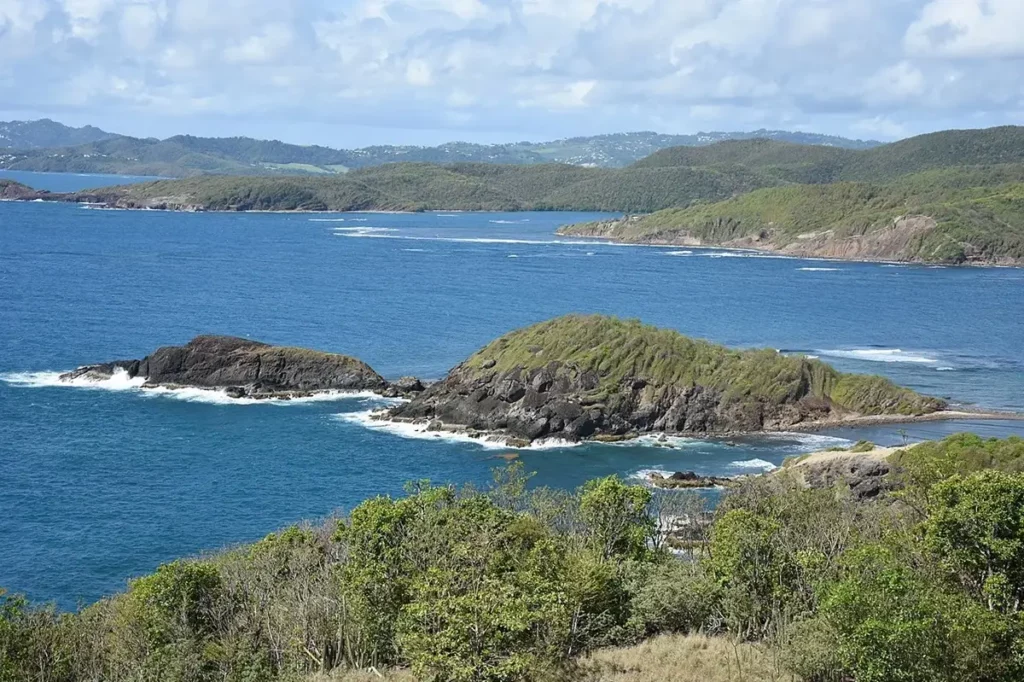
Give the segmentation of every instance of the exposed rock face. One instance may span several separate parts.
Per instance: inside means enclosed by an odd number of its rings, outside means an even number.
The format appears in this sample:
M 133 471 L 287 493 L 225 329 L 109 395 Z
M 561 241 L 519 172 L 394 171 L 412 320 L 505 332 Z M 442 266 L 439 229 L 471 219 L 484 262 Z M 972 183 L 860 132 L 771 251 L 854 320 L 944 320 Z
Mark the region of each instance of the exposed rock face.
M 387 414 L 390 419 L 429 423 L 433 429 L 460 429 L 506 435 L 512 445 L 546 438 L 616 440 L 642 433 L 717 434 L 779 430 L 857 413 L 829 397 L 829 386 L 844 376 L 819 361 L 785 357 L 771 351 L 736 352 L 666 330 L 599 316 L 568 316 L 514 332 L 498 340 L 451 371 L 447 377 Z M 903 389 L 887 384 L 878 392 L 902 395 Z M 924 410 L 940 409 L 939 403 L 921 402 Z M 880 415 L 888 408 L 878 407 Z
M 726 401 L 721 390 L 698 385 L 675 386 L 651 384 L 639 377 L 626 379 L 609 400 L 597 401 L 593 395 L 601 380 L 596 372 L 555 361 L 541 368 L 517 368 L 507 372 L 480 374 L 464 366 L 455 369 L 445 380 L 433 385 L 409 403 L 392 409 L 390 416 L 397 419 L 438 421 L 470 430 L 507 433 L 513 439 L 531 441 L 547 437 L 555 437 L 575 441 L 591 438 L 612 438 L 642 432 L 702 434 L 758 431 L 828 417 L 829 405 L 812 399 L 778 407 Z
M 862 233 L 838 234 L 832 228 L 792 236 L 771 223 L 764 225 L 743 225 L 738 219 L 718 218 L 708 224 L 714 234 L 744 234 L 736 238 L 719 241 L 703 239 L 684 227 L 641 230 L 635 228 L 639 221 L 638 216 L 562 227 L 558 234 L 613 240 L 617 242 L 672 246 L 695 246 L 748 249 L 773 252 L 796 257 L 819 258 L 864 261 L 941 262 L 960 265 L 941 257 L 932 258 L 919 252 L 918 244 L 940 226 L 932 215 L 896 215 L 889 224 Z M 970 242 L 960 242 L 965 254 L 962 263 L 988 265 L 1023 265 L 1022 260 L 1009 256 L 984 256 Z
M 668 476 L 657 473 L 653 473 L 647 478 L 654 487 L 665 489 L 702 489 L 720 487 L 732 487 L 736 485 L 736 481 L 727 477 L 701 476 L 691 471 L 686 472 L 676 472 Z
M 45 197 L 49 193 L 39 191 L 17 182 L 9 180 L 0 179 L 0 200 L 9 201 L 28 201 Z
M 122 369 L 131 377 L 144 377 L 148 386 L 180 386 L 227 389 L 231 396 L 260 398 L 293 397 L 329 390 L 363 390 L 384 391 L 388 386 L 387 382 L 365 363 L 347 356 L 295 348 L 275 346 L 240 338 L 221 336 L 199 336 L 183 346 L 163 347 L 141 360 L 127 360 L 83 367 L 61 377 L 68 380 L 83 377 L 107 378 Z
M 403 397 L 421 393 L 426 389 L 423 384 L 417 377 L 405 376 L 389 384 L 388 389 L 383 393 L 387 397 Z
M 854 499 L 859 500 L 874 499 L 885 493 L 899 489 L 901 485 L 897 477 L 892 475 L 898 470 L 888 459 L 896 449 L 892 448 L 877 448 L 866 452 L 843 451 L 815 453 L 778 471 L 795 472 L 807 487 L 818 489 L 842 486 L 849 489 Z
M 859 500 L 875 498 L 882 493 L 895 489 L 895 484 L 888 478 L 893 468 L 886 460 L 865 455 L 854 455 L 847 458 L 840 458 L 808 467 L 803 476 L 811 488 L 824 488 L 842 484 L 849 488 L 854 498 Z

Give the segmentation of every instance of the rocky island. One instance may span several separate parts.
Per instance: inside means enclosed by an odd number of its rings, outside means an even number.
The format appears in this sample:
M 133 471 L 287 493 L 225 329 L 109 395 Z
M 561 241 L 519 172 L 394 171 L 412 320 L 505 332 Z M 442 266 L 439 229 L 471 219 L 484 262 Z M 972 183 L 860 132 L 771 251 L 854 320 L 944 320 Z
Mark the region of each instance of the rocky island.
M 348 356 L 299 348 L 276 346 L 246 339 L 226 336 L 199 336 L 183 346 L 162 347 L 141 360 L 124 360 L 85 366 L 63 375 L 61 380 L 70 381 L 82 378 L 100 380 L 109 378 L 118 372 L 125 372 L 129 378 L 141 378 L 145 380 L 143 387 L 189 387 L 224 390 L 232 397 L 288 399 L 307 396 L 326 391 L 372 391 L 388 395 L 404 395 L 424 389 L 417 379 L 405 378 L 391 384 L 364 362 Z
M 640 323 L 599 315 L 569 315 L 513 332 L 488 345 L 410 401 L 380 415 L 381 419 L 426 423 L 429 430 L 451 430 L 496 435 L 519 447 L 542 439 L 589 440 L 622 440 L 646 433 L 719 435 L 835 425 L 867 417 L 883 420 L 909 420 L 945 411 L 945 402 L 901 388 L 884 378 L 840 373 L 823 362 L 801 356 L 787 356 L 772 350 L 735 350 Z

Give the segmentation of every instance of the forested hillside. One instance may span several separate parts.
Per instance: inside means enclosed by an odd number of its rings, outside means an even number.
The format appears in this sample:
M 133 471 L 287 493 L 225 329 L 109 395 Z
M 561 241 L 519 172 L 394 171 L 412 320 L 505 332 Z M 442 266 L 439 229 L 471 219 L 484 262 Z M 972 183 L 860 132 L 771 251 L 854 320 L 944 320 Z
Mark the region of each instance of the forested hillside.
M 349 150 L 315 146 L 305 146 L 241 137 L 209 138 L 181 135 L 162 140 L 137 138 L 115 135 L 93 128 L 74 129 L 49 121 L 0 123 L 0 147 L 12 150 L 0 155 L 0 168 L 34 171 L 152 175 L 183 177 L 202 174 L 282 175 L 336 174 L 355 169 L 391 163 L 458 163 L 527 164 L 560 163 L 589 167 L 618 168 L 627 166 L 653 152 L 676 145 L 703 146 L 731 139 L 760 138 L 841 148 L 868 148 L 880 144 L 817 134 L 761 130 L 748 133 L 711 132 L 692 135 L 666 135 L 649 132 L 628 133 L 572 138 L 539 143 L 523 142 L 491 145 L 453 142 L 437 146 L 403 146 L 381 145 Z

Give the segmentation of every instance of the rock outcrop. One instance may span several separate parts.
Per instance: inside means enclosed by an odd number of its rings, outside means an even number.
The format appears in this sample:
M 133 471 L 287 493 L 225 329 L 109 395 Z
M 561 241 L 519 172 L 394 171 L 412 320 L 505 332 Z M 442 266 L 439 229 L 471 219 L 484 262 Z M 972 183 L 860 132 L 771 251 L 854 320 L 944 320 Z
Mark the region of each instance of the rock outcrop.
M 819 360 L 785 356 L 773 351 L 735 351 L 668 331 L 610 317 L 571 315 L 514 332 L 487 346 L 408 403 L 391 409 L 386 418 L 427 423 L 434 429 L 459 429 L 505 435 L 511 445 L 545 438 L 615 440 L 643 433 L 715 434 L 783 430 L 801 424 L 840 420 L 848 416 L 925 414 L 944 408 L 944 403 L 898 387 L 881 378 L 841 374 Z
M 0 200 L 7 201 L 29 201 L 46 197 L 49 193 L 36 190 L 23 184 L 13 181 L 4 179 L 0 179 Z
M 167 386 L 224 389 L 233 397 L 270 398 L 297 397 L 332 390 L 369 390 L 383 393 L 393 387 L 396 396 L 416 392 L 417 385 L 407 381 L 394 387 L 364 362 L 344 355 L 266 344 L 241 338 L 222 336 L 199 336 L 183 346 L 163 347 L 141 360 L 126 360 L 82 367 L 63 376 L 66 381 L 83 377 L 101 379 L 111 377 L 115 372 L 124 371 L 131 378 L 141 377 L 145 379 L 144 387 Z
M 807 487 L 815 489 L 842 487 L 847 488 L 854 499 L 862 501 L 876 498 L 901 487 L 901 483 L 894 474 L 898 469 L 888 459 L 899 449 L 877 447 L 864 451 L 850 450 L 828 451 L 811 454 L 786 463 L 778 472 L 795 473 Z
M 656 472 L 648 475 L 648 483 L 657 488 L 674 490 L 687 489 L 729 488 L 735 486 L 737 481 L 729 477 L 702 476 L 690 471 L 685 472 L 676 472 L 667 476 Z

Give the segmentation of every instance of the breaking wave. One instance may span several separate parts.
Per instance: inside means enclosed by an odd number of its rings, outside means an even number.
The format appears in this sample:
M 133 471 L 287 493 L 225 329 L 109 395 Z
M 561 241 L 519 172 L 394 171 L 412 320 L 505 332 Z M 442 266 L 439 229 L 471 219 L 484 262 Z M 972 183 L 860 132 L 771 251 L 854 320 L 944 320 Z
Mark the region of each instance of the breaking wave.
M 306 396 L 291 398 L 235 398 L 228 395 L 225 390 L 190 387 L 173 388 L 160 386 L 144 387 L 145 377 L 130 378 L 125 370 L 117 370 L 111 377 L 104 379 L 81 377 L 71 380 L 61 380 L 62 372 L 37 372 L 11 373 L 0 375 L 1 380 L 13 386 L 29 388 L 43 388 L 54 387 L 114 391 L 132 391 L 143 397 L 163 397 L 192 402 L 219 405 L 259 405 L 264 404 L 283 405 L 358 399 L 385 401 L 390 400 L 370 391 L 325 391 Z
M 404 438 L 431 441 L 474 444 L 489 450 L 540 450 L 563 449 L 577 446 L 580 444 L 559 439 L 550 439 L 533 443 L 526 447 L 515 447 L 507 445 L 502 436 L 475 436 L 462 432 L 438 431 L 429 431 L 427 423 L 418 424 L 377 419 L 373 418 L 378 410 L 361 411 L 336 414 L 335 418 L 340 421 L 355 424 L 368 429 L 379 431 Z
M 506 244 L 545 245 L 582 245 L 593 246 L 598 242 L 579 240 L 540 240 L 505 238 L 467 237 L 433 237 L 410 235 L 391 234 L 395 228 L 367 227 L 359 228 L 334 228 L 336 236 L 349 237 L 387 239 L 419 241 L 435 241 L 457 243 Z
M 909 352 L 896 348 L 865 348 L 861 349 L 828 349 L 812 351 L 823 356 L 874 362 L 897 363 L 932 364 L 938 363 L 937 359 L 918 352 Z
M 754 469 L 764 471 L 771 471 L 777 468 L 774 464 L 763 459 L 755 458 L 755 459 L 731 462 L 729 466 L 733 468 L 742 469 Z

